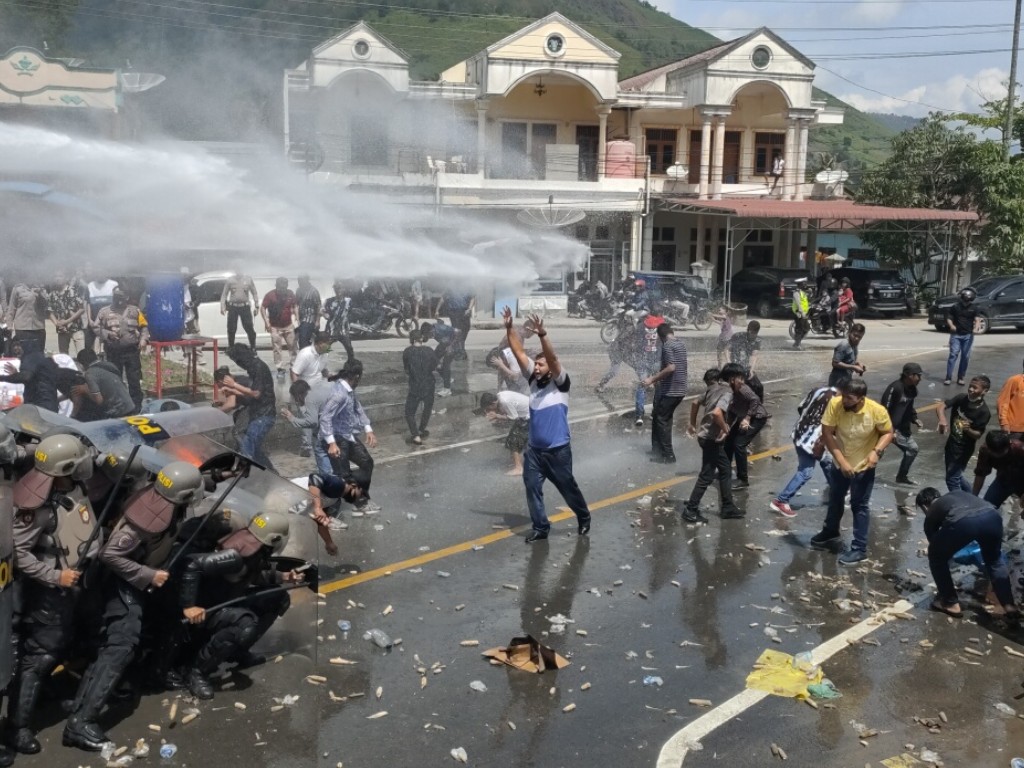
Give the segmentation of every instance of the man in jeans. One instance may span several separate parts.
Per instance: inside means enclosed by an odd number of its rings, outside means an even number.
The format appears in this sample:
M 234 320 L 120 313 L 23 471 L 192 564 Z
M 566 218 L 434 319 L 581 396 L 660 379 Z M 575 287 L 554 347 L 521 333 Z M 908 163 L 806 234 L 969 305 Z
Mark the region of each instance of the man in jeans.
M 645 387 L 655 385 L 655 394 L 652 419 L 652 454 L 650 462 L 671 464 L 676 462 L 672 439 L 673 416 L 676 409 L 686 395 L 687 387 L 687 351 L 682 339 L 677 339 L 670 324 L 662 322 L 656 330 L 661 346 L 661 370 L 656 374 L 646 377 L 642 382 Z
M 997 508 L 967 492 L 958 490 L 942 495 L 936 488 L 925 488 L 917 496 L 916 505 L 926 515 L 924 528 L 928 543 L 928 557 L 930 570 L 938 593 L 929 608 L 956 618 L 962 618 L 962 611 L 948 563 L 955 553 L 972 542 L 978 542 L 986 573 L 1007 618 L 1014 621 L 1019 620 L 1019 613 L 1014 601 L 1007 565 L 1002 555 L 1003 533 L 1003 519 Z
M 229 277 L 225 282 L 221 298 L 221 314 L 227 316 L 227 338 L 229 347 L 234 345 L 238 324 L 240 320 L 249 341 L 250 348 L 255 352 L 256 346 L 256 335 L 253 323 L 252 305 L 259 306 L 259 297 L 251 277 L 243 274 L 237 274 Z M 249 299 L 251 294 L 252 304 Z
M 957 385 L 963 386 L 973 344 L 977 312 L 973 305 L 976 294 L 972 288 L 965 288 L 959 292 L 959 300 L 950 309 L 946 321 L 950 331 L 949 346 L 949 356 L 947 362 L 945 385 L 951 385 L 954 366 L 959 358 Z
M 376 448 L 377 441 L 368 417 L 355 392 L 363 374 L 363 363 L 356 358 L 347 362 L 337 375 L 329 377 L 329 381 L 335 382 L 333 394 L 320 411 L 319 438 L 327 445 L 327 452 L 334 469 L 334 474 L 345 480 L 354 479 L 368 495 L 375 463 L 368 449 Z M 358 511 L 379 510 L 379 506 L 370 503 L 367 495 L 356 504 Z M 359 434 L 365 434 L 365 445 L 355 437 Z M 356 465 L 357 471 L 351 469 L 352 464 Z
M 917 388 L 924 372 L 918 363 L 911 362 L 904 364 L 900 378 L 889 385 L 883 392 L 881 403 L 886 409 L 894 426 L 894 443 L 903 454 L 895 480 L 897 484 L 912 486 L 918 484 L 910 478 L 908 473 L 919 452 L 919 448 L 912 434 L 912 426 L 921 426 L 913 403 L 918 393 Z
M 705 492 L 717 476 L 721 503 L 721 518 L 726 519 L 736 519 L 744 517 L 744 512 L 736 508 L 732 495 L 732 481 L 730 463 L 724 447 L 729 428 L 726 417 L 733 396 L 732 389 L 722 378 L 720 370 L 712 368 L 705 372 L 704 379 L 707 389 L 703 396 L 692 404 L 688 433 L 696 436 L 702 451 L 702 466 L 695 485 L 681 515 L 685 523 L 706 523 L 707 519 L 700 512 L 699 506 Z M 697 416 L 703 408 L 703 417 L 698 429 Z
M 275 423 L 276 415 L 276 397 L 273 378 L 268 365 L 258 358 L 251 348 L 241 344 L 230 345 L 227 351 L 228 357 L 245 371 L 249 378 L 248 387 L 235 380 L 229 384 L 226 380 L 220 384 L 227 394 L 234 394 L 247 409 L 249 414 L 249 422 L 239 441 L 239 453 L 269 469 L 274 469 L 264 447 L 265 439 Z
M 945 401 L 944 406 L 938 410 L 939 425 L 939 434 L 948 431 L 949 435 L 944 448 L 944 459 L 947 491 L 961 490 L 971 493 L 973 488 L 964 477 L 964 472 L 969 461 L 972 457 L 978 440 L 983 436 L 991 419 L 991 411 L 984 399 L 991 386 L 989 377 L 982 375 L 973 377 L 970 382 L 966 393 L 961 393 Z M 950 417 L 948 422 L 945 417 L 945 408 L 950 408 Z
M 279 378 L 284 378 L 286 369 L 294 364 L 296 355 L 296 342 L 294 328 L 294 316 L 296 305 L 294 293 L 289 289 L 287 278 L 280 277 L 276 279 L 275 289 L 265 294 L 260 311 L 267 331 L 271 336 L 274 362 Z M 289 358 L 286 366 L 284 360 L 284 352 L 288 352 Z
M 822 550 L 834 548 L 841 542 L 840 524 L 844 513 L 845 494 L 850 493 L 853 518 L 853 541 L 850 549 L 839 556 L 838 561 L 840 565 L 853 565 L 865 560 L 870 521 L 870 499 L 875 477 L 875 469 L 882 454 L 893 438 L 893 427 L 888 413 L 882 405 L 867 398 L 867 385 L 862 379 L 846 381 L 840 389 L 842 395 L 831 400 L 822 418 L 822 435 L 826 448 L 833 457 L 834 463 L 829 473 L 830 491 L 828 509 L 822 530 L 810 539 L 810 548 Z
M 515 329 L 511 309 L 505 306 L 503 313 L 507 341 L 525 377 L 530 382 L 528 443 L 523 457 L 523 479 L 533 528 L 524 541 L 530 543 L 548 539 L 551 524 L 546 514 L 543 493 L 544 480 L 551 481 L 576 516 L 579 536 L 587 535 L 591 527 L 591 514 L 573 473 L 568 415 L 569 375 L 562 367 L 539 316 L 530 317 L 530 321 L 540 341 L 542 351 L 531 361 Z
M 769 505 L 772 510 L 785 517 L 791 518 L 797 516 L 789 502 L 812 476 L 815 464 L 819 463 L 828 483 L 831 457 L 823 448 L 821 420 L 828 405 L 840 392 L 834 387 L 826 386 L 811 391 L 798 408 L 799 417 L 794 427 L 792 437 L 798 462 L 798 468 L 783 490 Z
M 722 372 L 722 380 L 729 384 L 733 392 L 727 419 L 731 426 L 725 444 L 725 452 L 730 462 L 734 461 L 736 468 L 736 478 L 732 489 L 745 489 L 749 487 L 749 475 L 748 448 L 767 422 L 768 414 L 760 397 L 751 386 L 746 368 L 735 363 L 726 364 Z

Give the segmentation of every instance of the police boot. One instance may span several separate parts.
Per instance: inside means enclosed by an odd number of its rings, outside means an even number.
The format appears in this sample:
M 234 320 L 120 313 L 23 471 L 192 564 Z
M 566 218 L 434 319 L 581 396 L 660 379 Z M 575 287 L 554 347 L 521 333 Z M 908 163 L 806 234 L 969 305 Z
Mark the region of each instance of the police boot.
M 51 657 L 27 658 L 25 668 L 21 670 L 11 695 L 8 725 L 7 743 L 10 748 L 22 754 L 38 754 L 41 750 L 41 746 L 30 726 L 31 720 L 42 684 L 40 673 L 44 668 L 52 668 Z
M 91 665 L 81 683 L 75 705 L 75 711 L 67 720 L 62 737 L 62 745 L 96 752 L 101 751 L 104 745 L 110 741 L 105 733 L 96 722 L 102 709 L 119 679 L 122 671 L 120 665 L 98 661 Z
M 7 768 L 13 764 L 15 760 L 15 753 L 7 748 L 6 746 L 0 745 L 0 768 Z
M 197 698 L 201 700 L 209 700 L 214 698 L 214 692 L 212 684 L 203 672 L 198 667 L 194 667 L 190 671 L 187 677 L 187 685 L 190 692 Z

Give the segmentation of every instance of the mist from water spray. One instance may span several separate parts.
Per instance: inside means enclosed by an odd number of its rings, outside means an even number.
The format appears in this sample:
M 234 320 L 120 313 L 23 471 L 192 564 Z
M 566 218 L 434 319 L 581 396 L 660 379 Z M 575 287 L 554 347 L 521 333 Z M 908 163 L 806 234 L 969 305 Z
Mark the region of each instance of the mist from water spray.
M 557 233 L 529 234 L 496 215 L 463 216 L 446 210 L 440 219 L 432 206 L 402 203 L 382 195 L 357 193 L 310 181 L 279 157 L 246 158 L 245 169 L 189 143 L 165 141 L 134 144 L 82 138 L 35 128 L 0 123 L 0 177 L 8 181 L 37 181 L 81 198 L 94 212 L 26 200 L 17 207 L 16 222 L 8 205 L 7 265 L 32 279 L 48 280 L 59 269 L 87 268 L 92 275 L 195 269 L 197 253 L 219 251 L 217 268 L 244 268 L 249 274 L 278 274 L 370 279 L 422 277 L 469 283 L 494 282 L 528 282 L 581 264 L 587 248 Z M 443 243 L 427 233 L 445 231 Z M 498 243 L 497 247 L 473 247 L 483 243 Z

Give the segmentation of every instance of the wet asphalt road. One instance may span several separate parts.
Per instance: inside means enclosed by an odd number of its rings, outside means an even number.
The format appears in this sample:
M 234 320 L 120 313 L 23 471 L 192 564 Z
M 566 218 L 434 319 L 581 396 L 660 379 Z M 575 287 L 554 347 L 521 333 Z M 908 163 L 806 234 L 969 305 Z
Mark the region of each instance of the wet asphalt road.
M 919 604 L 929 595 L 921 522 L 895 513 L 907 495 L 891 488 L 899 453 L 891 449 L 880 467 L 874 493 L 870 561 L 853 571 L 837 565 L 835 556 L 806 548 L 822 519 L 820 473 L 803 490 L 798 518 L 784 521 L 766 506 L 795 467 L 788 438 L 798 401 L 825 373 L 832 343 L 822 339 L 799 357 L 769 339 L 762 379 L 788 378 L 766 387 L 773 419 L 755 444 L 746 519 L 687 528 L 673 511 L 674 502 L 686 496 L 698 467 L 695 445 L 676 430 L 678 465 L 667 467 L 648 463 L 649 432 L 618 416 L 631 402 L 625 373 L 606 404 L 589 392 L 604 367 L 600 347 L 582 340 L 561 354 L 575 377 L 572 410 L 576 475 L 596 515 L 590 538 L 577 538 L 573 520 L 558 521 L 549 542 L 524 546 L 521 529 L 528 526 L 521 481 L 502 475 L 507 458 L 496 430 L 460 410 L 435 417 L 430 453 L 414 455 L 399 435 L 383 431 L 373 495 L 383 511 L 362 518 L 343 512 L 348 529 L 337 534 L 343 567 L 322 559 L 324 601 L 318 608 L 320 643 L 246 673 L 235 674 L 193 723 L 168 728 L 169 695 L 145 697 L 136 711 L 110 713 L 111 735 L 120 742 L 174 740 L 179 754 L 161 765 L 360 766 L 452 765 L 451 749 L 465 748 L 470 766 L 655 766 L 661 746 L 677 731 L 708 711 L 688 704 L 693 697 L 719 704 L 740 692 L 755 660 L 766 647 L 790 653 L 811 649 L 900 597 L 890 579 L 926 586 L 902 595 Z M 1024 720 L 1003 716 L 993 707 L 1021 691 L 1021 659 L 1008 656 L 1002 646 L 1024 649 L 1004 628 L 950 620 L 917 606 L 913 620 L 897 620 L 874 631 L 871 642 L 844 649 L 825 664 L 825 672 L 843 694 L 830 710 L 771 696 L 702 739 L 703 751 L 689 753 L 684 765 L 768 765 L 772 741 L 785 748 L 792 766 L 878 764 L 913 747 L 934 749 L 948 765 L 1008 766 L 1010 756 L 1024 754 Z M 870 331 L 862 351 L 875 397 L 910 355 L 941 379 L 942 337 L 927 331 L 872 352 Z M 572 661 L 564 670 L 535 675 L 489 664 L 479 651 L 530 632 Z M 1003 333 L 976 347 L 972 371 L 987 371 L 997 383 L 1019 369 L 1021 338 Z M 45 753 L 17 764 L 47 766 L 101 765 L 100 759 L 58 747 L 59 727 L 44 730 Z M 924 431 L 914 477 L 942 485 L 941 437 Z M 307 610 L 286 621 L 266 642 L 272 656 L 312 629 L 297 625 Z M 373 626 L 402 641 L 388 654 L 360 636 Z M 914 722 L 914 716 L 937 718 L 941 709 L 949 720 L 936 735 Z M 708 345 L 693 344 L 692 381 L 710 358 Z M 307 463 L 287 456 L 288 444 L 274 458 L 282 469 L 299 474 Z M 923 383 L 918 408 L 951 390 Z M 556 613 L 571 618 L 564 635 L 546 635 Z M 879 731 L 861 744 L 851 721 Z M 832 601 L 845 598 L 867 604 L 844 612 Z M 285 694 L 301 696 L 293 705 L 271 711 Z M 346 637 L 335 626 L 340 618 L 354 625 Z M 783 642 L 774 644 L 764 632 L 770 623 Z M 303 680 L 310 673 L 328 678 L 322 686 Z M 643 684 L 648 675 L 662 678 L 661 687 Z M 478 679 L 488 687 L 482 694 L 469 688 Z M 713 509 L 718 499 L 713 489 L 704 500 Z

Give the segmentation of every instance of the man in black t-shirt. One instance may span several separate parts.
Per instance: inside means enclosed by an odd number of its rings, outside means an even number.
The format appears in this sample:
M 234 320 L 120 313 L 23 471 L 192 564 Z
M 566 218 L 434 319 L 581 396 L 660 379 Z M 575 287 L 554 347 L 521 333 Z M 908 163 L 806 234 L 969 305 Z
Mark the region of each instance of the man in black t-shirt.
M 958 302 L 951 307 L 947 319 L 947 324 L 950 330 L 949 354 L 944 385 L 951 385 L 953 369 L 959 355 L 959 363 L 957 383 L 960 387 L 964 385 L 964 379 L 969 362 L 973 342 L 977 312 L 973 305 L 976 294 L 972 288 L 965 288 L 960 292 Z
M 947 490 L 952 491 L 958 490 L 972 492 L 972 485 L 966 481 L 963 474 L 967 464 L 974 452 L 977 442 L 983 435 L 991 418 L 991 412 L 984 399 L 992 384 L 987 376 L 976 376 L 970 382 L 966 394 L 959 394 L 945 401 L 944 408 L 939 411 L 939 433 L 950 432 L 944 450 Z M 945 408 L 950 408 L 950 420 L 946 421 Z
M 921 426 L 914 405 L 914 401 L 918 393 L 917 388 L 924 372 L 919 364 L 911 362 L 904 365 L 899 379 L 891 383 L 884 391 L 880 402 L 888 412 L 894 428 L 894 443 L 903 454 L 896 478 L 896 483 L 906 485 L 917 485 L 909 476 L 909 470 L 919 452 L 919 448 L 912 434 L 912 426 Z
M 270 469 L 274 468 L 264 448 L 263 443 L 274 424 L 277 412 L 274 379 L 269 367 L 246 345 L 234 344 L 227 351 L 228 357 L 245 371 L 249 378 L 249 386 L 244 385 L 237 380 L 230 384 L 225 379 L 220 386 L 228 393 L 236 395 L 241 404 L 246 406 L 249 416 L 249 423 L 239 442 L 239 453 Z

